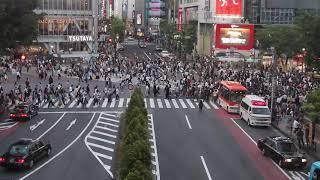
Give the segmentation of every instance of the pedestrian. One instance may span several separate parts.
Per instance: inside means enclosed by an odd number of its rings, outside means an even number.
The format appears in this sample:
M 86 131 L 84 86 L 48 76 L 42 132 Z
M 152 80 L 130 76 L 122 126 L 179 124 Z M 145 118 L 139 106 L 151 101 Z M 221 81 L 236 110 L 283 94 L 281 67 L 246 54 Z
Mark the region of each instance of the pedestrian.
M 297 135 L 298 144 L 299 148 L 300 148 L 304 147 L 304 143 L 303 138 L 304 134 L 302 130 L 302 128 L 298 128 L 296 135 Z
M 307 147 L 310 145 L 309 138 L 309 133 L 310 131 L 309 126 L 306 126 L 305 131 L 305 140 Z

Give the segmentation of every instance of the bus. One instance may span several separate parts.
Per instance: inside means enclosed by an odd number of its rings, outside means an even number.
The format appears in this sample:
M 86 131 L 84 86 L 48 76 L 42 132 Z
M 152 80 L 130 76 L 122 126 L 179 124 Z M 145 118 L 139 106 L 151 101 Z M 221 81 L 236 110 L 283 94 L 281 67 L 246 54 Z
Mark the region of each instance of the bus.
M 242 99 L 247 91 L 246 87 L 245 87 L 238 82 L 232 81 L 220 81 L 220 87 L 219 87 L 217 103 L 224 109 L 229 113 L 239 113 L 240 111 L 240 104 Z

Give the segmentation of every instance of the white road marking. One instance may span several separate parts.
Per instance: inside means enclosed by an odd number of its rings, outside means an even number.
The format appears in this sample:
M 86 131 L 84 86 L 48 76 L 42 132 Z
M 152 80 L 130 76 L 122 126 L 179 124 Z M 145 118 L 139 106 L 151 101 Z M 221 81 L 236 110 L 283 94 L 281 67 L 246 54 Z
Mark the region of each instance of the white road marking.
M 109 111 L 105 112 L 107 111 L 101 110 L 97 111 L 93 111 L 89 110 L 91 111 L 41 111 L 37 113 L 40 114 L 55 114 L 62 113 L 77 114 L 86 114 L 91 113 L 89 114 L 96 113 L 108 113 Z M 111 114 L 112 113 L 116 113 L 116 111 L 110 111 Z M 121 113 L 123 112 L 119 112 L 117 113 Z
M 97 125 L 94 127 L 101 129 L 113 132 L 117 132 L 118 131 L 107 127 Z
M 77 119 L 75 119 L 71 122 L 70 123 L 69 125 L 66 129 L 67 131 L 76 123 Z
M 163 108 L 163 103 L 162 105 L 161 99 L 157 99 L 158 106 L 159 108 Z
M 106 159 L 112 160 L 112 157 L 110 156 L 99 153 L 95 152 L 95 156 L 96 155 L 100 157 L 102 157 Z M 109 165 L 109 167 L 110 167 L 110 166 Z
M 58 106 L 60 102 L 58 99 L 54 104 L 55 107 L 59 107 Z
M 257 146 L 257 144 L 255 140 L 243 129 L 242 128 L 241 126 L 237 124 L 233 118 L 230 118 L 232 121 L 244 134 Z M 273 161 L 272 162 L 285 176 L 289 179 L 291 179 L 289 175 L 280 167 Z
M 212 101 L 208 102 L 215 108 L 213 109 L 219 109 L 216 104 Z
M 171 108 L 171 106 L 168 99 L 164 99 L 165 104 L 167 108 Z
M 145 108 L 147 108 L 147 102 L 145 97 L 144 100 Z
M 94 133 L 106 136 L 113 138 L 117 138 L 116 137 L 115 135 L 110 135 L 112 134 L 105 133 L 98 131 L 91 131 Z
M 119 108 L 123 107 L 124 99 L 125 98 L 120 98 L 118 106 Z
M 110 108 L 114 108 L 116 103 L 116 99 L 114 98 L 113 97 L 111 104 L 110 103 Z
M 89 135 L 87 138 L 94 139 L 95 140 L 104 142 L 115 145 L 115 142 L 113 141 L 111 141 L 97 137 Z
M 126 107 L 128 107 L 129 103 L 131 99 L 132 98 L 127 98 Z
M 155 108 L 154 99 L 151 98 L 150 101 L 150 108 Z
M 46 119 L 42 119 L 42 120 L 33 125 L 31 125 L 29 129 L 31 130 L 29 131 L 33 131 L 39 127 L 40 125 L 44 123 Z
M 75 104 L 76 104 L 78 100 L 76 99 L 74 99 L 70 105 L 69 104 L 68 108 L 73 108 Z
M 63 118 L 66 113 L 63 113 L 57 121 L 49 128 L 41 135 L 36 139 L 38 140 L 40 139 L 45 135 L 59 123 Z
M 187 116 L 186 114 L 185 117 L 185 118 L 187 122 L 189 129 L 192 129 L 191 125 Z
M 186 99 L 186 100 L 188 104 L 191 108 L 195 108 L 195 107 L 192 103 L 190 99 Z
M 104 117 L 100 117 L 100 119 L 104 119 L 105 120 L 119 123 L 119 120 L 112 119 Z
M 108 100 L 109 99 L 105 98 L 102 104 L 102 108 L 105 108 L 107 106 Z
M 152 59 L 145 53 L 147 52 L 144 52 L 145 56 L 150 60 Z
M 103 149 L 107 151 L 114 152 L 114 149 L 110 148 L 100 145 L 93 143 L 87 142 L 88 145 L 91 146 L 98 148 Z
M 67 146 L 61 151 L 47 161 L 42 164 L 38 167 L 26 175 L 19 179 L 22 180 L 23 180 L 30 176 L 39 170 L 46 165 L 52 161 L 68 149 L 80 138 L 90 125 L 92 122 L 94 118 L 95 114 L 96 113 L 94 113 L 91 119 L 87 125 L 76 138 L 77 139 L 75 139 Z M 62 116 L 63 117 L 65 114 L 62 115 Z M 39 139 L 41 138 L 36 138 Z
M 172 99 L 172 102 L 175 108 L 179 108 L 179 107 L 176 100 L 174 99 Z
M 90 107 L 94 99 L 95 98 L 90 98 L 87 103 L 86 106 L 88 109 Z
M 203 105 L 208 109 L 210 109 L 210 107 L 207 102 L 203 101 Z
M 48 102 L 41 108 L 48 108 L 49 103 Z
M 82 103 L 80 101 L 77 107 L 77 108 L 81 108 L 82 107 Z
M 201 160 L 206 172 L 207 176 L 209 180 L 212 180 L 212 178 L 208 169 L 205 161 L 203 157 L 204 156 L 200 156 Z
M 99 121 L 99 123 L 106 125 L 112 126 L 118 128 L 120 126 L 115 124 L 105 122 Z
M 181 104 L 184 109 L 187 108 L 187 107 L 183 100 L 181 99 L 179 99 L 180 104 Z
M 152 139 L 148 140 L 153 143 L 154 149 L 154 157 L 156 164 L 156 173 L 153 174 L 156 174 L 157 178 L 155 179 L 160 180 L 160 172 L 159 163 L 157 149 L 156 143 L 155 132 L 153 119 L 153 115 L 151 114 L 149 115 L 153 130 L 152 128 Z

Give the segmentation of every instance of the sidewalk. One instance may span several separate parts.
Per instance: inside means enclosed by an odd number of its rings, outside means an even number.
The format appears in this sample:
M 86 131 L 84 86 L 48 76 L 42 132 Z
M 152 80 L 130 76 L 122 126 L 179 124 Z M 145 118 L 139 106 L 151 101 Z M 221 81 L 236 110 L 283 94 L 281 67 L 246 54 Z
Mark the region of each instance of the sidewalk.
M 292 128 L 293 120 L 291 120 L 287 117 L 283 117 L 280 121 L 276 122 L 272 122 L 272 126 L 277 129 L 286 136 L 292 139 L 296 144 L 296 136 L 293 132 Z M 305 147 L 300 149 L 303 152 L 307 154 L 310 158 L 310 163 L 312 163 L 315 161 L 320 160 L 320 145 L 318 142 L 317 144 L 317 140 L 315 137 L 316 145 L 316 151 L 309 149 Z M 304 143 L 306 143 L 305 140 L 305 136 L 304 139 Z

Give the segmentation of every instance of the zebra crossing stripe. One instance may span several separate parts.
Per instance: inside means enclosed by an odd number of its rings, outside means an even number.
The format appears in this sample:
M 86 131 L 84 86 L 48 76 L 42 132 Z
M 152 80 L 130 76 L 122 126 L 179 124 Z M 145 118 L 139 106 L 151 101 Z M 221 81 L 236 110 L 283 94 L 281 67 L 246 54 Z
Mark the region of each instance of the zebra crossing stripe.
M 183 100 L 181 99 L 179 99 L 180 104 L 181 104 L 184 109 L 187 108 L 187 107 Z
M 163 103 L 162 105 L 161 99 L 157 99 L 158 104 L 159 108 L 163 108 Z
M 116 100 L 117 99 L 113 98 L 111 104 L 110 103 L 110 108 L 116 107 L 115 106 Z
M 130 98 L 127 98 L 126 107 L 128 107 L 130 100 Z
M 124 99 L 125 98 L 120 98 L 118 106 L 119 108 L 123 107 Z
M 147 108 L 147 104 L 146 99 L 145 97 L 144 100 L 145 108 Z
M 150 98 L 150 106 L 151 108 L 155 108 L 154 99 Z
M 54 104 L 55 107 L 58 107 L 60 102 L 58 99 Z
M 215 109 L 219 109 L 216 104 L 212 101 L 210 101 L 210 103 L 214 108 Z
M 112 152 L 114 152 L 114 149 L 97 144 L 88 142 L 87 141 L 87 145 L 95 147 L 101 149 Z
M 48 108 L 49 104 L 50 103 L 46 103 L 43 107 L 44 108 Z
M 179 108 L 179 107 L 176 100 L 174 99 L 172 99 L 172 102 L 175 108 Z
M 105 98 L 102 104 L 102 108 L 105 108 L 107 106 L 108 100 L 109 99 Z
M 210 109 L 210 107 L 207 102 L 203 101 L 204 106 L 208 109 Z
M 192 103 L 190 99 L 188 99 L 186 100 L 188 104 L 191 108 L 195 108 L 195 107 Z
M 171 106 L 168 100 L 169 99 L 164 99 L 164 103 L 165 102 L 167 108 L 171 108 Z
M 94 99 L 95 98 L 90 98 L 86 106 L 88 109 L 90 107 Z
M 80 102 L 77 107 L 77 108 L 81 108 L 82 107 L 82 103 Z
M 68 108 L 73 108 L 76 103 L 77 103 L 77 99 L 74 99 L 70 105 L 69 104 Z

